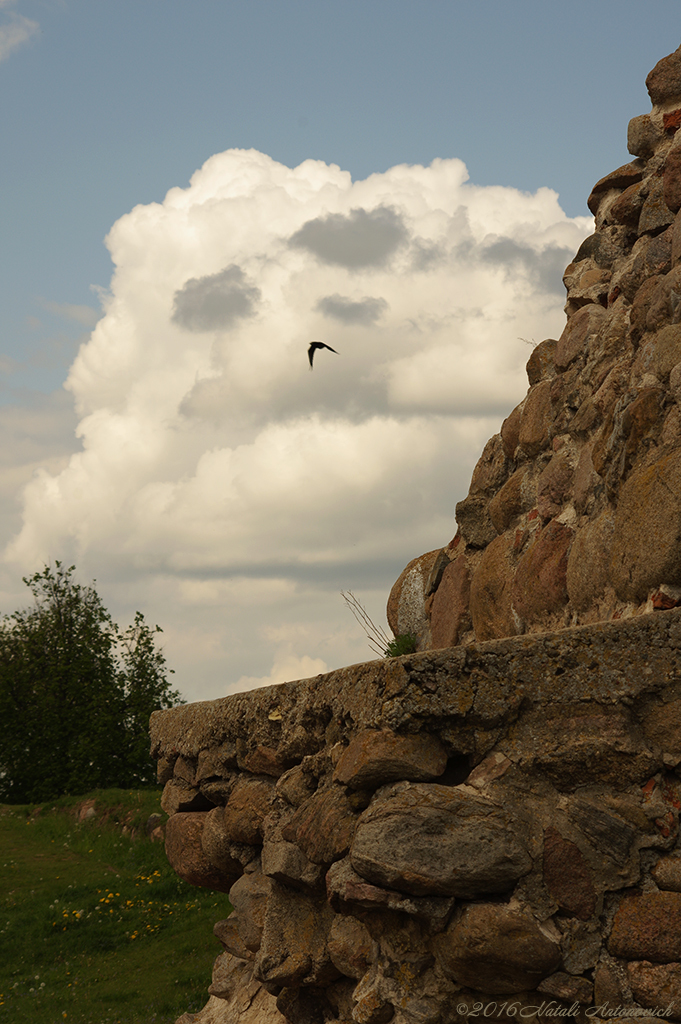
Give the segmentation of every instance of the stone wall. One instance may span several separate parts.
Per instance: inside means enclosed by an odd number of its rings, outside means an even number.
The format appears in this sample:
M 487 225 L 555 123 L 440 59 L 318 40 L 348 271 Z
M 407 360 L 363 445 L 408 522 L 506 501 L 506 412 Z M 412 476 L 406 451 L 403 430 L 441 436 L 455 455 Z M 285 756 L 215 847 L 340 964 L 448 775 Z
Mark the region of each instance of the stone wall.
M 681 856 L 677 848 L 681 784 L 681 608 L 613 623 L 501 640 L 357 665 L 321 676 L 157 713 L 152 717 L 152 742 L 164 788 L 167 852 L 176 871 L 191 883 L 229 892 L 235 912 L 214 929 L 225 951 L 217 957 L 209 1002 L 201 1014 L 181 1017 L 182 1024 L 315 1024 L 325 1022 L 436 1024 L 465 1021 L 478 1004 L 494 1016 L 512 1016 L 501 1004 L 538 1020 L 552 1009 L 585 1020 L 594 1007 L 674 1008 L 665 1019 L 681 1020 Z
M 588 200 L 597 225 L 566 271 L 567 324 L 559 339 L 537 345 L 528 363 L 529 392 L 487 445 L 473 475 L 468 497 L 457 506 L 458 533 L 449 545 L 412 561 L 391 592 L 387 614 L 395 634 L 414 632 L 421 648 L 415 655 L 358 665 L 310 679 L 156 713 L 150 726 L 168 820 L 165 843 L 171 864 L 186 881 L 228 893 L 236 911 L 214 928 L 224 952 L 217 958 L 207 1007 L 177 1024 L 461 1024 L 470 1017 L 611 1019 L 646 1015 L 681 1020 L 681 487 L 681 48 L 656 66 L 646 80 L 654 109 L 629 124 L 630 162 L 600 180 Z
M 413 560 L 393 588 L 387 612 L 394 634 L 412 632 L 422 650 L 644 613 L 658 607 L 673 607 L 681 601 L 681 151 L 681 48 L 657 64 L 646 80 L 653 112 L 636 117 L 629 123 L 628 148 L 635 159 L 597 181 L 587 202 L 595 218 L 595 232 L 585 240 L 565 274 L 567 323 L 560 337 L 537 345 L 527 365 L 529 393 L 487 444 L 473 474 L 468 496 L 456 508 L 458 531 L 451 544 Z

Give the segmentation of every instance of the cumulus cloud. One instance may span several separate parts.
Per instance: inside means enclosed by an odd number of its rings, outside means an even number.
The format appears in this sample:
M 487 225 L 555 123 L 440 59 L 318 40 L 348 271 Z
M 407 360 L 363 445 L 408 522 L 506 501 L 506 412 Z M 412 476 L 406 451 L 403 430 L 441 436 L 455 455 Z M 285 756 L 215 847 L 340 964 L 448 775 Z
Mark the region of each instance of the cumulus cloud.
M 209 660 L 215 687 L 257 685 L 366 657 L 365 644 L 345 622 L 338 590 L 369 588 L 379 608 L 399 571 L 413 556 L 448 542 L 454 531 L 453 506 L 464 494 L 480 448 L 526 391 L 524 338 L 556 337 L 564 325 L 559 275 L 593 225 L 590 218 L 567 218 L 550 188 L 531 193 L 469 184 L 461 160 L 436 160 L 429 167 L 399 166 L 356 183 L 341 168 L 311 160 L 289 169 L 259 152 L 231 150 L 210 158 L 184 189 L 173 188 L 162 202 L 137 207 L 114 224 L 107 241 L 115 267 L 102 315 L 71 367 L 67 383 L 77 410 L 80 448 L 64 467 L 40 470 L 25 488 L 23 525 L 5 555 L 27 571 L 49 558 L 65 558 L 122 588 L 155 601 L 169 649 L 194 680 L 185 691 L 211 695 L 199 678 Z M 339 352 L 308 370 L 307 345 L 319 338 Z M 283 638 L 262 629 L 283 627 Z
M 218 273 L 188 280 L 174 295 L 172 321 L 188 330 L 201 332 L 231 328 L 238 320 L 254 316 L 261 293 L 259 289 L 248 281 L 241 268 L 233 264 Z
M 367 297 L 355 300 L 336 294 L 323 297 L 317 304 L 317 309 L 327 317 L 334 319 L 346 324 L 361 324 L 369 326 L 375 323 L 388 308 L 388 304 L 384 299 Z
M 35 21 L 8 9 L 6 20 L 0 23 L 0 62 L 9 57 L 13 52 L 31 39 L 39 30 L 39 24 Z M 13 0 L 0 0 L 0 8 L 8 8 L 13 5 Z

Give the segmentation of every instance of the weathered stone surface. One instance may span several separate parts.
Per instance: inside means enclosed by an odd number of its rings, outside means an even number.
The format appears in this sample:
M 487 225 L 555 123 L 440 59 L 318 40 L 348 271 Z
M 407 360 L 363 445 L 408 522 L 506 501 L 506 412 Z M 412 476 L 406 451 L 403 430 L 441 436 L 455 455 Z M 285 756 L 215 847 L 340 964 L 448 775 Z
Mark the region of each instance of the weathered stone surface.
M 676 450 L 653 463 L 633 472 L 622 488 L 616 513 L 610 564 L 611 578 L 618 596 L 625 600 L 643 601 L 651 589 L 662 583 L 677 585 L 681 582 L 681 450 Z
M 618 866 L 623 866 L 631 853 L 637 829 L 619 815 L 610 812 L 589 802 L 576 798 L 571 801 L 568 813 L 570 819 L 588 839 L 593 847 L 603 856 L 612 859 Z
M 648 189 L 648 193 L 643 204 L 638 222 L 638 234 L 648 233 L 656 233 L 671 224 L 674 219 L 674 215 L 664 201 L 664 188 L 663 179 L 658 177 L 653 179 Z
M 656 1010 L 656 1015 L 673 1020 L 681 1020 L 681 963 L 652 964 L 646 960 L 627 964 L 627 974 L 633 997 L 643 1006 Z
M 614 966 L 606 963 L 600 963 L 594 971 L 594 1004 L 599 1007 L 608 1004 L 612 1009 L 623 1003 L 624 997 L 622 982 Z
M 336 915 L 333 919 L 328 936 L 328 949 L 331 960 L 338 971 L 345 976 L 359 980 L 368 970 L 371 962 L 372 944 L 371 936 L 362 922 L 354 918 L 347 916 Z
M 650 745 L 664 751 L 681 756 L 681 700 L 673 699 L 667 702 L 652 708 L 643 716 L 642 721 L 644 736 Z
M 658 61 L 646 78 L 646 85 L 653 105 L 661 105 L 681 98 L 681 47 L 668 56 Z
M 235 784 L 221 817 L 220 826 L 228 840 L 252 845 L 262 842 L 262 822 L 270 810 L 273 788 L 273 783 L 266 779 L 243 777 Z
M 425 586 L 434 563 L 441 549 L 437 549 L 412 560 L 406 567 L 392 588 L 389 597 L 387 607 L 387 618 L 390 628 L 395 636 L 411 633 L 419 638 L 429 626 L 425 610 Z
M 662 857 L 655 865 L 651 871 L 651 875 L 656 883 L 659 889 L 667 891 L 681 892 L 681 856 L 677 855 Z
M 285 840 L 296 844 L 304 853 L 308 859 L 316 864 L 329 864 L 345 855 L 349 850 L 357 819 L 342 788 L 336 786 L 316 793 L 298 808 L 291 820 L 282 830 L 282 835 Z
M 590 304 L 579 310 L 571 317 L 558 340 L 555 355 L 556 369 L 563 371 L 594 342 L 603 326 L 607 313 L 601 306 Z M 527 454 L 536 454 L 529 450 Z
M 242 961 L 226 952 L 216 958 L 213 969 L 212 982 L 208 990 L 210 998 L 206 1006 L 198 1015 L 185 1015 L 192 1022 L 200 1024 L 272 1024 L 289 1024 L 277 1009 L 276 999 L 265 990 L 260 982 L 253 978 L 253 965 Z
M 625 189 L 641 180 L 643 161 L 633 161 L 620 167 L 601 178 L 594 186 L 588 199 L 587 204 L 592 214 L 596 215 L 600 199 L 608 192 L 614 189 L 619 190 Z
M 469 606 L 470 592 L 470 576 L 465 552 L 461 552 L 457 557 L 446 566 L 434 595 L 430 615 L 431 637 L 431 649 L 455 646 L 462 632 L 470 626 Z
M 518 437 L 519 445 L 527 456 L 534 457 L 548 445 L 551 413 L 551 380 L 543 380 L 530 389 L 522 410 Z M 556 357 L 559 357 L 557 348 Z
M 519 433 L 522 414 L 523 403 L 520 403 L 502 423 L 501 434 L 505 455 L 510 459 L 514 458 L 519 441 Z M 681 251 L 681 239 L 680 241 L 680 253 Z
M 554 972 L 561 960 L 560 945 L 546 933 L 530 915 L 501 904 L 473 904 L 464 908 L 461 914 L 443 935 L 436 937 L 433 944 L 443 970 L 458 983 L 488 994 L 511 994 L 535 988 L 546 976 Z
M 366 730 L 353 738 L 339 760 L 334 773 L 334 780 L 355 789 L 374 789 L 383 784 L 400 780 L 428 781 L 441 775 L 446 767 L 447 755 L 440 742 L 434 737 L 423 734 L 400 736 L 388 730 Z
M 230 888 L 230 901 L 234 909 L 232 918 L 235 922 L 240 940 L 248 950 L 255 953 L 260 948 L 267 904 L 272 888 L 272 881 L 263 874 L 260 869 L 244 874 Z
M 517 729 L 511 752 L 522 748 L 522 761 L 540 768 L 560 790 L 569 791 L 597 780 L 618 787 L 645 781 L 661 767 L 660 761 L 644 744 L 626 709 L 599 705 L 586 699 L 578 703 L 544 707 L 525 716 Z
M 512 586 L 512 601 L 514 609 L 523 620 L 533 622 L 562 607 L 568 600 L 567 581 L 568 554 L 574 533 L 572 529 L 553 519 L 539 534 L 519 561 Z
M 593 606 L 596 601 L 603 596 L 609 581 L 609 559 L 614 527 L 614 516 L 608 508 L 598 519 L 589 521 L 575 536 L 568 558 L 566 577 L 567 593 L 572 606 L 579 611 Z
M 296 765 L 283 774 L 278 780 L 275 787 L 276 794 L 292 806 L 297 807 L 312 796 L 316 788 L 315 782 L 309 774 L 304 771 L 302 765 Z
M 326 877 L 326 888 L 331 905 L 340 911 L 352 905 L 370 910 L 389 910 L 407 914 L 425 921 L 432 927 L 445 924 L 451 914 L 455 901 L 453 897 L 425 896 L 409 896 L 401 892 L 376 886 L 368 882 L 354 870 L 349 857 L 335 863 L 329 870 Z
M 255 955 L 254 952 L 247 948 L 244 943 L 239 932 L 237 915 L 233 912 L 229 918 L 216 922 L 213 928 L 213 933 L 228 953 L 243 960 L 253 960 Z
M 498 637 L 509 636 L 520 631 L 512 609 L 511 596 L 514 567 L 512 559 L 514 543 L 514 536 L 510 533 L 505 533 L 493 540 L 485 550 L 471 580 L 470 601 L 470 612 L 476 637 L 481 640 L 488 640 Z
M 646 159 L 652 156 L 657 148 L 664 138 L 662 127 L 647 114 L 632 118 L 628 124 L 627 143 L 628 151 L 635 156 Z
M 573 458 L 571 452 L 564 450 L 559 450 L 550 460 L 539 476 L 537 483 L 538 511 L 543 520 L 549 520 L 560 514 L 564 505 L 570 496 L 574 474 Z
M 526 370 L 530 386 L 538 383 L 542 380 L 552 378 L 555 373 L 555 354 L 557 341 L 553 339 L 548 339 L 543 341 L 535 347 L 526 365 Z
M 646 960 L 663 963 L 681 960 L 681 893 L 671 892 L 648 892 L 623 899 L 616 913 L 608 945 L 611 954 L 630 960 Z
M 173 778 L 166 783 L 161 798 L 161 806 L 163 811 L 170 816 L 179 812 L 200 811 L 208 810 L 212 806 L 198 788 L 190 786 L 185 782 Z
M 208 860 L 203 851 L 201 844 L 201 837 L 206 818 L 206 812 L 186 812 L 171 815 L 166 824 L 165 847 L 168 860 L 177 874 L 191 885 L 208 888 L 223 892 L 228 892 L 234 881 L 234 874 L 227 874 L 215 868 Z
M 675 213 L 681 209 L 681 149 L 675 148 L 670 151 L 665 162 L 663 182 L 663 195 L 664 201 L 668 208 Z
M 561 909 L 583 920 L 589 919 L 596 910 L 597 896 L 593 881 L 593 874 L 587 862 L 576 844 L 566 839 L 555 828 L 548 826 L 544 833 L 543 862 L 543 880 L 549 892 Z
M 224 828 L 224 807 L 215 807 L 205 815 L 204 824 L 201 835 L 201 847 L 209 862 L 217 869 L 237 878 L 242 872 L 241 863 L 233 856 L 232 843 Z
M 314 890 L 323 886 L 324 870 L 320 865 L 314 863 L 307 858 L 299 847 L 292 843 L 280 839 L 280 841 L 265 841 L 262 851 L 262 869 L 264 874 L 293 888 L 299 888 L 303 890 Z
M 282 775 L 288 766 L 282 758 L 278 756 L 276 749 L 259 743 L 253 748 L 244 752 L 238 759 L 239 767 L 254 774 L 268 775 L 277 778 Z
M 467 546 L 471 548 L 483 548 L 496 537 L 496 530 L 490 517 L 489 508 L 489 499 L 483 494 L 469 494 L 466 499 L 457 503 L 455 510 L 455 516 L 459 531 Z
M 594 986 L 587 978 L 575 977 L 564 972 L 559 972 L 544 979 L 537 987 L 537 991 L 571 1003 L 575 1001 L 587 1005 L 592 1004 Z
M 450 895 L 471 899 L 486 893 L 504 891 L 530 869 L 531 861 L 518 833 L 518 823 L 513 824 L 501 809 L 481 798 L 459 790 L 432 784 L 400 783 L 380 793 L 360 818 L 351 850 L 352 867 L 364 878 L 380 886 L 416 895 Z
M 524 510 L 522 482 L 527 472 L 527 466 L 521 466 L 506 482 L 489 503 L 489 514 L 495 528 L 499 534 L 503 534 L 516 517 Z
M 327 937 L 335 915 L 323 898 L 315 898 L 273 882 L 267 904 L 261 946 L 256 958 L 255 977 L 264 982 L 284 986 L 323 985 L 337 978 L 339 973 L 333 964 L 327 946 Z

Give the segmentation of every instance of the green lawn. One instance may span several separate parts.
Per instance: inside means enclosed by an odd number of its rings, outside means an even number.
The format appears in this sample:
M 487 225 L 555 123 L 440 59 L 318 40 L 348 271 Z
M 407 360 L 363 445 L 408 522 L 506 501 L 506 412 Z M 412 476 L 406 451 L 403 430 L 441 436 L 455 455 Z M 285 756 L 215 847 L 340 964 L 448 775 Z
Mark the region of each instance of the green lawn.
M 231 908 L 226 895 L 190 887 L 177 877 L 166 862 L 163 843 L 149 841 L 143 827 L 150 814 L 160 811 L 160 791 L 107 790 L 46 803 L 36 814 L 36 807 L 0 806 L 0 1022 L 40 1024 L 172 1024 L 184 1011 L 197 1011 L 206 1001 L 213 960 L 222 948 L 211 933 L 214 922 L 227 916 Z M 96 800 L 96 818 L 78 824 L 73 810 L 87 798 Z

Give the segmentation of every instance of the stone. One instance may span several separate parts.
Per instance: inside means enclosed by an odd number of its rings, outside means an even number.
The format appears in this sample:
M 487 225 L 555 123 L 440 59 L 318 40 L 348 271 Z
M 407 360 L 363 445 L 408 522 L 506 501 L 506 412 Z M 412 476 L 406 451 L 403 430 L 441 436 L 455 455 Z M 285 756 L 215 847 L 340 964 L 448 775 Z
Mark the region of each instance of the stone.
M 237 915 L 233 912 L 229 918 L 216 922 L 213 928 L 213 933 L 228 953 L 243 960 L 254 960 L 254 952 L 246 947 L 240 935 L 238 926 Z
M 405 568 L 392 588 L 389 597 L 387 607 L 387 621 L 395 637 L 409 633 L 418 637 L 422 636 L 429 626 L 425 610 L 425 586 L 434 563 L 441 549 L 437 549 L 412 560 Z
M 590 304 L 577 311 L 568 321 L 557 343 L 555 355 L 556 368 L 560 371 L 565 371 L 573 361 L 587 350 L 589 346 L 594 344 L 600 331 L 603 327 L 607 315 L 605 309 L 599 305 Z
M 281 986 L 324 985 L 338 977 L 340 973 L 333 964 L 327 946 L 327 937 L 335 915 L 325 900 L 291 890 L 277 882 L 273 882 L 267 902 L 262 940 L 256 960 L 254 976 L 265 983 Z
M 526 371 L 530 387 L 545 379 L 551 379 L 555 374 L 555 354 L 557 341 L 553 339 L 548 339 L 543 341 L 535 347 L 526 365 Z
M 587 206 L 595 217 L 601 201 L 605 194 L 613 190 L 623 190 L 641 181 L 643 174 L 643 161 L 637 160 L 624 165 L 600 179 L 594 186 L 587 201 Z
M 648 188 L 648 183 L 644 181 L 631 185 L 623 191 L 619 197 L 612 203 L 608 211 L 608 221 L 624 225 L 632 229 L 637 229 Z
M 431 644 L 432 649 L 454 646 L 458 643 L 461 635 L 470 625 L 469 607 L 470 595 L 470 576 L 465 552 L 461 552 L 454 560 L 450 561 L 444 570 L 432 602 L 430 614 Z
M 357 819 L 342 788 L 337 786 L 317 792 L 297 809 L 291 820 L 282 830 L 282 835 L 285 840 L 296 844 L 310 861 L 316 864 L 330 864 L 346 854 L 349 850 Z
M 636 828 L 620 816 L 609 812 L 586 801 L 575 798 L 571 802 L 569 808 L 569 818 L 589 840 L 591 844 L 602 856 L 611 858 L 618 866 L 624 866 L 630 854 L 636 835 Z
M 659 889 L 666 891 L 681 892 L 681 855 L 675 855 L 662 857 L 651 870 L 651 875 Z
M 665 202 L 664 197 L 664 184 L 663 179 L 658 177 L 653 179 L 642 207 L 638 221 L 638 231 L 639 235 L 647 233 L 656 233 L 673 223 L 674 215 Z
M 271 841 L 265 840 L 262 851 L 262 869 L 264 874 L 293 888 L 298 888 L 304 891 L 314 890 L 323 887 L 324 871 L 321 866 L 310 861 L 295 844 L 283 840 L 277 841 Z
M 509 995 L 533 989 L 545 978 L 554 972 L 561 959 L 560 945 L 545 932 L 531 915 L 502 904 L 474 904 L 465 907 L 460 915 L 444 934 L 435 937 L 433 945 L 443 971 L 459 984 L 487 994 Z
M 523 403 L 520 403 L 502 423 L 501 431 L 501 435 L 505 453 L 508 459 L 513 459 L 517 449 L 519 441 L 519 433 L 522 414 Z M 681 240 L 680 238 L 679 248 L 681 253 Z
M 568 556 L 566 576 L 567 593 L 571 606 L 578 611 L 588 609 L 604 596 L 609 580 L 609 558 L 614 526 L 614 515 L 607 509 L 596 519 L 590 520 L 575 536 Z
M 651 370 L 662 380 L 668 379 L 672 369 L 681 362 L 681 324 L 674 324 L 663 327 L 653 338 L 654 346 Z
M 568 601 L 567 580 L 568 555 L 574 534 L 572 529 L 553 519 L 538 534 L 528 549 L 520 558 L 512 585 L 512 604 L 517 614 L 526 622 L 533 622 L 561 608 Z
M 201 838 L 206 818 L 207 812 L 185 812 L 173 814 L 166 822 L 165 843 L 166 856 L 174 871 L 185 881 L 192 885 L 211 889 L 227 893 L 234 882 L 234 874 L 227 874 L 217 869 L 209 862 L 202 849 Z
M 239 758 L 239 767 L 254 774 L 268 775 L 278 779 L 289 766 L 281 758 L 276 750 L 263 744 L 259 744 Z
M 412 781 L 430 781 L 443 773 L 447 763 L 447 754 L 437 738 L 424 734 L 399 736 L 389 730 L 365 730 L 352 739 L 339 760 L 334 773 L 334 780 L 354 789 L 373 789 L 390 782 L 404 779 Z
M 474 494 L 457 503 L 455 510 L 456 521 L 461 535 L 468 548 L 484 548 L 496 537 L 497 533 L 490 517 L 489 508 L 489 501 L 483 494 Z
M 670 151 L 665 162 L 663 181 L 663 196 L 665 204 L 672 212 L 677 213 L 681 208 L 681 149 L 677 148 Z
M 315 781 L 309 774 L 305 772 L 301 765 L 296 765 L 283 774 L 277 781 L 275 788 L 276 795 L 280 797 L 293 807 L 297 807 L 312 796 L 316 788 Z
M 663 963 L 681 960 L 681 893 L 671 892 L 648 892 L 625 898 L 621 901 L 614 918 L 608 946 L 611 955 L 629 960 L 645 960 Z
M 621 1004 L 624 999 L 623 987 L 617 972 L 613 965 L 604 963 L 599 963 L 594 972 L 594 1004 L 599 1007 L 608 1004 L 613 1008 Z
M 610 562 L 611 579 L 618 596 L 623 600 L 644 601 L 650 590 L 662 583 L 681 585 L 681 451 L 677 450 L 666 455 L 650 465 L 645 465 L 631 474 L 622 487 L 616 512 Z
M 239 780 L 234 787 L 221 817 L 220 826 L 226 838 L 230 841 L 253 845 L 262 842 L 262 823 L 270 810 L 273 791 L 273 782 L 264 779 L 244 777 Z
M 666 752 L 681 755 L 681 700 L 675 699 L 651 708 L 643 717 L 642 722 L 644 736 L 650 745 Z
M 542 519 L 548 520 L 553 518 L 559 514 L 570 496 L 574 475 L 573 461 L 571 456 L 566 450 L 561 450 L 552 457 L 539 476 L 537 483 L 538 510 Z
M 473 471 L 470 487 L 470 494 L 488 494 L 497 490 L 504 482 L 508 475 L 508 460 L 505 454 L 503 440 L 500 434 L 496 434 L 487 442 L 479 459 Z
M 450 916 L 455 903 L 454 897 L 422 896 L 408 896 L 401 892 L 387 889 L 369 883 L 352 868 L 350 857 L 334 863 L 329 870 L 326 877 L 326 888 L 330 903 L 337 910 L 342 911 L 351 905 L 373 911 L 386 910 L 407 914 L 425 921 L 432 930 L 441 930 Z
M 512 558 L 514 542 L 513 533 L 507 532 L 493 540 L 486 548 L 471 580 L 470 599 L 470 610 L 473 626 L 477 639 L 484 640 L 513 635 L 520 631 L 511 606 L 511 592 L 514 569 Z
M 681 963 L 653 964 L 647 961 L 639 961 L 627 964 L 627 974 L 633 997 L 640 1005 L 656 1010 L 656 1016 L 674 1020 L 681 1020 Z
M 190 786 L 181 780 L 173 778 L 166 783 L 160 801 L 162 810 L 170 816 L 180 812 L 204 811 L 213 806 L 201 792 L 198 788 Z
M 657 148 L 664 139 L 664 134 L 661 126 L 648 114 L 644 114 L 630 120 L 628 127 L 627 140 L 628 151 L 635 156 L 646 159 L 652 156 Z
M 658 62 L 646 78 L 646 86 L 652 102 L 654 106 L 662 105 L 681 98 L 681 47 Z
M 582 920 L 586 920 L 593 915 L 597 902 L 597 893 L 594 886 L 593 873 L 578 846 L 565 838 L 554 828 L 550 826 L 544 830 L 543 864 L 543 880 L 549 892 L 560 908 Z
M 371 936 L 362 922 L 353 917 L 337 915 L 333 919 L 329 932 L 327 944 L 330 958 L 338 971 L 345 976 L 360 980 L 369 969 L 371 963 L 372 943 Z
M 496 531 L 500 534 L 504 533 L 515 519 L 519 516 L 522 511 L 527 511 L 524 507 L 522 483 L 527 472 L 527 466 L 520 466 L 489 502 L 489 514 Z
M 272 889 L 273 882 L 259 870 L 243 874 L 232 886 L 229 895 L 234 911 L 232 918 L 236 925 L 239 938 L 248 951 L 255 953 L 260 949 L 267 905 Z
M 551 380 L 544 380 L 531 388 L 523 406 L 518 437 L 520 447 L 527 456 L 533 457 L 548 446 L 551 417 Z
M 223 821 L 225 808 L 220 806 L 214 808 L 205 815 L 203 828 L 201 836 L 201 847 L 209 862 L 217 869 L 237 878 L 241 873 L 242 869 L 241 864 L 233 855 L 231 847 L 232 841 L 226 832 Z
M 546 978 L 537 985 L 537 991 L 542 993 L 570 1003 L 575 1001 L 587 1005 L 592 1004 L 594 986 L 587 978 L 575 977 L 564 972 L 559 972 Z
M 227 741 L 205 750 L 200 751 L 197 759 L 196 778 L 196 784 L 206 779 L 217 777 L 224 778 L 230 774 L 230 770 L 237 767 L 237 755 L 236 744 L 231 741 Z
M 434 895 L 474 898 L 485 893 L 505 891 L 530 869 L 531 861 L 518 833 L 518 829 L 505 812 L 481 797 L 447 787 L 424 783 L 399 783 L 382 791 L 360 817 L 350 853 L 352 866 L 357 873 L 372 884 L 417 896 Z

